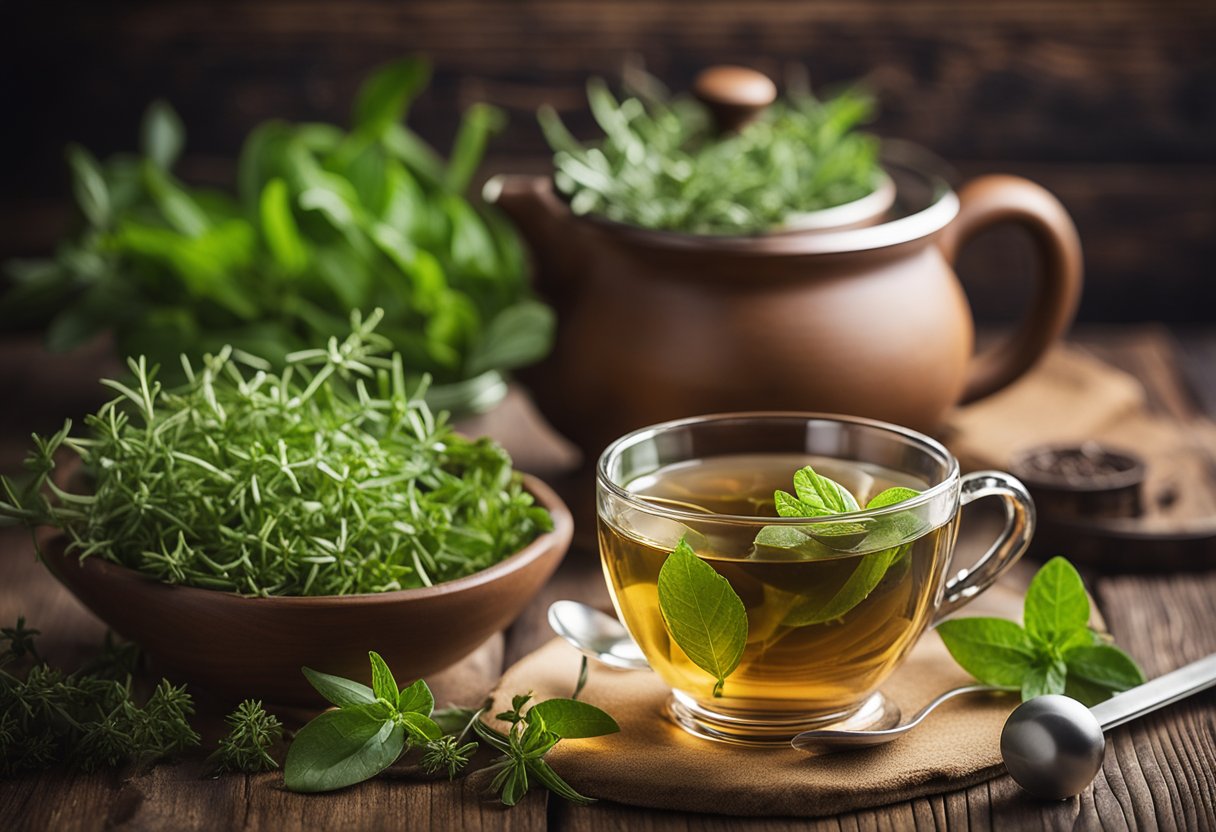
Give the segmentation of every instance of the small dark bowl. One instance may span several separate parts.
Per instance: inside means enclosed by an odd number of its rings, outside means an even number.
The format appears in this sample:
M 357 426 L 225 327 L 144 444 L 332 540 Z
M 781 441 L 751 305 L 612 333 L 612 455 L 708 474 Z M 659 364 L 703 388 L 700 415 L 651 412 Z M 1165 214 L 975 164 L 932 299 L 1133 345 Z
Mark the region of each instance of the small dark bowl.
M 310 708 L 325 704 L 300 673 L 301 665 L 370 683 L 368 650 L 380 652 L 401 683 L 426 676 L 454 664 L 513 621 L 555 571 L 570 545 L 574 526 L 568 508 L 550 488 L 534 477 L 524 476 L 525 487 L 552 516 L 555 527 L 507 559 L 472 575 L 431 587 L 362 595 L 252 598 L 226 592 L 166 584 L 100 558 L 81 559 L 65 553 L 66 538 L 59 534 L 44 545 L 43 560 L 58 580 L 118 634 L 140 645 L 168 679 L 196 684 L 223 699 L 259 698 L 269 703 Z

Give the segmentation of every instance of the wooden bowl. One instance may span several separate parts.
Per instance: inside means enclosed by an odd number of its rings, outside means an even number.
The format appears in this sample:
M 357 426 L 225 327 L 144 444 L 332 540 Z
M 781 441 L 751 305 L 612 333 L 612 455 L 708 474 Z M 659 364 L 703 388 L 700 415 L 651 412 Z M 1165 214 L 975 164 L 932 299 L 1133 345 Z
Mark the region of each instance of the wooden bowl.
M 316 707 L 325 703 L 301 675 L 301 665 L 371 684 L 367 651 L 380 652 L 401 685 L 453 665 L 514 620 L 554 572 L 571 543 L 573 524 L 568 508 L 550 488 L 534 477 L 524 476 L 525 487 L 552 516 L 555 528 L 508 558 L 473 575 L 430 587 L 361 595 L 251 598 L 227 592 L 166 584 L 125 567 L 97 558 L 81 559 L 65 553 L 66 538 L 59 534 L 43 547 L 43 560 L 58 580 L 118 634 L 140 645 L 168 679 L 198 685 L 220 698 L 234 701 L 250 697 L 281 705 Z

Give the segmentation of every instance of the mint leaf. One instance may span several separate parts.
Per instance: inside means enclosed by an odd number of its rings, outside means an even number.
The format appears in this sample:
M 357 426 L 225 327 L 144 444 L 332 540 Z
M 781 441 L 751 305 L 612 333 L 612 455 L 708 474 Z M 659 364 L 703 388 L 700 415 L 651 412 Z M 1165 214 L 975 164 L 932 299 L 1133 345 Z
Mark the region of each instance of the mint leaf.
M 403 728 L 392 720 L 378 717 L 371 706 L 353 706 L 323 713 L 301 729 L 290 746 L 284 768 L 284 782 L 288 789 L 299 792 L 317 792 L 334 790 L 366 780 L 388 767 L 400 756 L 405 744 Z
M 880 582 L 894 563 L 909 550 L 907 545 L 882 551 L 861 557 L 855 570 L 835 594 L 825 602 L 821 598 L 808 597 L 796 604 L 782 621 L 783 626 L 798 627 L 821 623 L 842 617 L 867 598 Z
M 806 518 L 830 515 L 834 512 L 819 506 L 806 503 L 785 491 L 777 490 L 774 494 L 775 508 L 780 517 Z
M 660 568 L 657 586 L 660 611 L 667 629 L 673 640 L 692 662 L 717 679 L 713 695 L 721 696 L 725 679 L 739 664 L 746 644 L 748 625 L 746 610 L 742 601 L 726 579 L 696 555 L 683 537 Z
M 618 732 L 620 728 L 614 719 L 599 708 L 578 700 L 558 698 L 538 703 L 528 713 L 528 719 L 542 718 L 546 727 L 549 732 L 563 739 L 595 737 Z
M 885 490 L 876 495 L 867 503 L 866 508 L 871 509 L 884 507 L 900 503 L 919 496 L 920 492 L 910 488 L 902 487 L 892 487 Z
M 391 671 L 380 655 L 374 651 L 369 651 L 369 658 L 371 663 L 372 679 L 372 690 L 377 698 L 383 699 L 396 706 L 399 696 L 399 689 Z
M 1026 595 L 1023 615 L 1024 625 L 1030 636 L 1045 645 L 1059 645 L 1086 629 L 1090 613 L 1090 607 L 1083 583 L 1075 568 L 1063 557 L 1055 557 L 1042 566 L 1032 580 Z
M 327 700 L 333 704 L 342 707 L 365 704 L 372 704 L 376 702 L 376 696 L 371 688 L 355 681 L 313 670 L 303 666 L 302 672 L 314 688 Z
M 1033 667 L 1038 656 L 1035 646 L 1026 631 L 1014 622 L 997 618 L 977 617 L 947 620 L 937 626 L 937 631 L 951 654 L 960 666 L 982 683 L 1004 687 L 1021 688 L 1024 679 Z
M 1066 693 L 1089 706 L 1108 699 L 1113 695 L 1146 682 L 1143 673 L 1134 660 L 1115 645 L 1102 645 L 1075 647 L 1065 655 L 1064 660 L 1067 666 L 1067 680 Z
M 815 472 L 812 467 L 806 466 L 795 473 L 793 480 L 798 500 L 807 505 L 823 509 L 823 513 L 844 513 L 858 510 L 859 506 L 852 494 L 840 484 Z
M 438 724 L 425 715 L 417 712 L 408 711 L 397 714 L 397 719 L 413 741 L 424 743 L 430 740 L 439 739 L 443 733 Z
M 402 689 L 396 700 L 397 709 L 402 712 L 411 712 L 430 717 L 434 708 L 434 700 L 433 695 L 424 680 L 420 679 Z
M 1022 681 L 1021 688 L 1021 699 L 1025 701 L 1045 694 L 1061 694 L 1065 692 L 1065 684 L 1067 669 L 1064 663 L 1059 660 L 1048 660 L 1036 663 L 1027 672 Z

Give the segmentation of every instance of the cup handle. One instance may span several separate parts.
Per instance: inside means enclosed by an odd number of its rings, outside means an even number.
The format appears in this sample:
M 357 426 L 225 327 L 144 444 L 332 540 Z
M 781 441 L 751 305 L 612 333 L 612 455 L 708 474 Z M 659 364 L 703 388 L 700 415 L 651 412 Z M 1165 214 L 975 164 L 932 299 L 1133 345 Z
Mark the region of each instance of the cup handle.
M 982 497 L 997 496 L 1004 502 L 1006 521 L 1005 527 L 999 537 L 973 567 L 961 571 L 947 581 L 933 621 L 935 625 L 963 607 L 999 579 L 1024 553 L 1028 547 L 1035 529 L 1036 513 L 1033 501 L 1023 484 L 1011 475 L 996 471 L 981 471 L 968 474 L 961 479 L 960 505 L 964 506 Z
M 1024 374 L 1067 328 L 1075 314 L 1082 286 L 1081 248 L 1076 228 L 1061 203 L 1046 189 L 1024 178 L 1006 175 L 987 175 L 975 179 L 960 189 L 960 214 L 940 235 L 939 246 L 947 261 L 953 263 L 960 247 L 970 238 L 989 227 L 1006 222 L 1020 225 L 1030 232 L 1041 255 L 1037 289 L 1029 313 L 1012 338 L 972 357 L 961 402 L 968 403 L 995 393 Z

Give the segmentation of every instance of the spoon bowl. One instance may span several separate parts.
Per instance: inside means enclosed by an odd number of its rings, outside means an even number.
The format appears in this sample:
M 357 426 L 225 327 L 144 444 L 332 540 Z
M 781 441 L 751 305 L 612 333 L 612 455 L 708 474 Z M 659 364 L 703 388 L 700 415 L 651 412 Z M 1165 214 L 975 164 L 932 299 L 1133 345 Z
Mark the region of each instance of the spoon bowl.
M 587 657 L 610 667 L 625 670 L 648 670 L 649 666 L 641 650 L 625 628 L 617 619 L 586 604 L 569 600 L 560 600 L 553 603 L 548 609 L 548 619 L 550 626 L 555 632 Z

